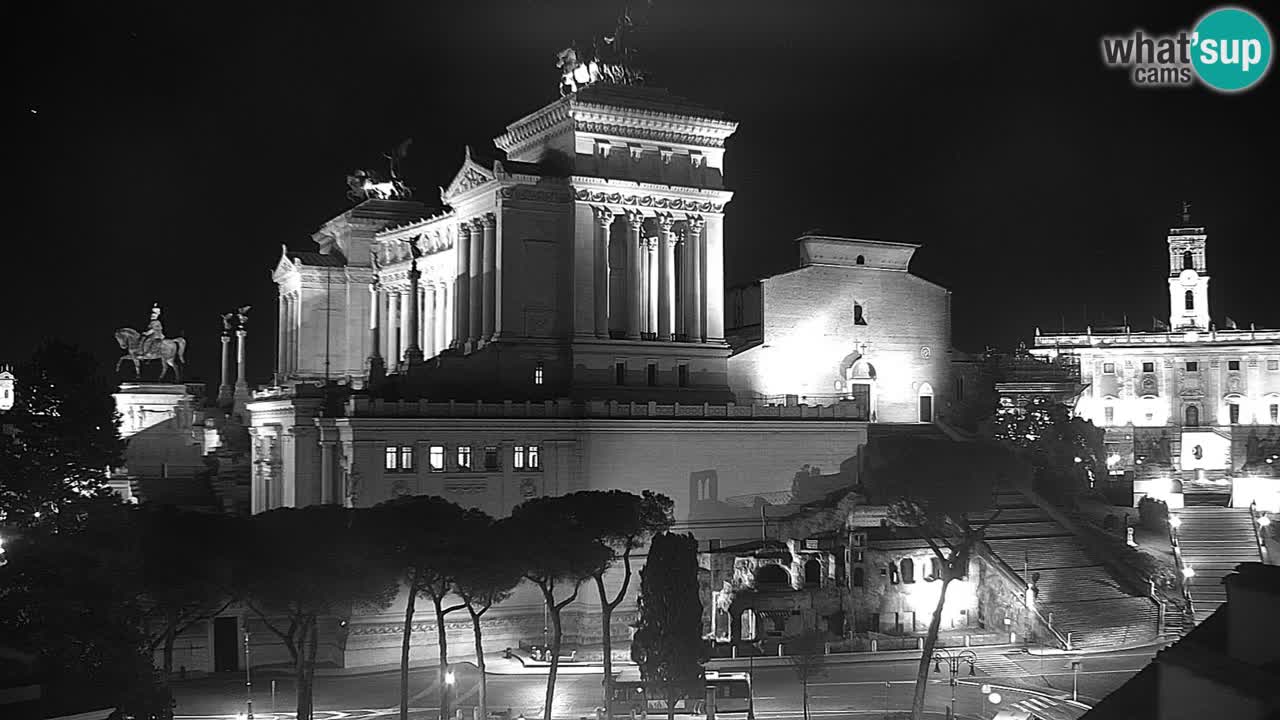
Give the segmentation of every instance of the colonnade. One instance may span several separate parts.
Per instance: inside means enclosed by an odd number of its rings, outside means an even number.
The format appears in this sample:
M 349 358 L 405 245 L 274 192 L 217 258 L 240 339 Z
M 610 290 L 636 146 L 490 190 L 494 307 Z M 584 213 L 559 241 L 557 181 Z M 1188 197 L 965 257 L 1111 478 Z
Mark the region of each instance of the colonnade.
M 718 238 L 708 238 L 705 218 L 690 215 L 681 220 L 667 213 L 648 217 L 637 211 L 618 213 L 607 207 L 593 207 L 595 219 L 594 258 L 595 335 L 602 338 L 618 335 L 633 340 L 681 341 L 696 342 L 723 338 L 720 302 L 708 303 L 713 288 L 710 279 L 720 271 L 709 267 L 710 260 L 720 265 Z M 610 270 L 610 260 L 625 254 L 625 277 L 619 278 Z M 618 219 L 624 220 L 624 228 L 616 233 L 614 226 Z M 623 243 L 626 253 L 614 252 L 615 243 Z M 613 283 L 622 283 L 623 293 L 614 292 Z M 618 297 L 623 298 L 619 308 L 614 306 Z M 657 232 L 652 236 L 646 235 L 646 230 Z M 715 242 L 709 253 L 709 241 Z
M 383 287 L 377 282 L 370 285 L 370 326 L 371 356 L 386 359 L 392 366 L 405 358 L 411 344 L 416 344 L 426 358 L 433 357 L 449 347 L 454 337 L 453 316 L 451 308 L 454 304 L 453 295 L 446 281 L 423 281 L 416 289 L 416 295 L 412 286 Z M 410 331 L 416 325 L 417 333 L 412 335 Z

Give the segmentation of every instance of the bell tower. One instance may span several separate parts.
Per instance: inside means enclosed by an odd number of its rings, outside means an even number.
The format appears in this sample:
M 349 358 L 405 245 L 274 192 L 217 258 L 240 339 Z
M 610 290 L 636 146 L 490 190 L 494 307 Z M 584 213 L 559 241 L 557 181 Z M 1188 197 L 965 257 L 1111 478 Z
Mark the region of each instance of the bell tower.
M 1169 252 L 1169 271 L 1170 307 L 1169 326 L 1171 330 L 1208 330 L 1210 325 L 1208 298 L 1209 277 L 1206 262 L 1206 245 L 1207 237 L 1204 227 L 1194 225 L 1191 218 L 1190 203 L 1183 201 L 1178 224 L 1171 228 L 1167 237 Z
M 15 400 L 15 378 L 9 366 L 0 366 L 0 413 L 9 410 L 13 407 Z

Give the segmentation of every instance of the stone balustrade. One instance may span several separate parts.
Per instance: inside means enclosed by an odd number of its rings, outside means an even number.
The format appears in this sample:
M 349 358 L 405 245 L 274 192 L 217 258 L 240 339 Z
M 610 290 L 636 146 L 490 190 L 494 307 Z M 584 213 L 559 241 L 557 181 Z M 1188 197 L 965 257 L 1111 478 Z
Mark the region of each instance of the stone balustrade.
M 1167 332 L 1095 332 L 1064 334 L 1039 334 L 1034 339 L 1034 345 L 1037 350 L 1048 348 L 1116 344 L 1129 345 L 1179 345 L 1191 342 L 1198 343 L 1236 344 L 1257 342 L 1274 343 L 1280 340 L 1280 330 L 1221 330 L 1198 329 Z
M 601 401 L 576 402 L 564 400 L 489 403 L 483 402 L 386 401 L 355 396 L 346 402 L 346 417 L 425 417 L 468 418 L 659 419 L 799 419 L 865 421 L 861 409 L 854 404 L 780 406 L 721 404 L 672 404 Z

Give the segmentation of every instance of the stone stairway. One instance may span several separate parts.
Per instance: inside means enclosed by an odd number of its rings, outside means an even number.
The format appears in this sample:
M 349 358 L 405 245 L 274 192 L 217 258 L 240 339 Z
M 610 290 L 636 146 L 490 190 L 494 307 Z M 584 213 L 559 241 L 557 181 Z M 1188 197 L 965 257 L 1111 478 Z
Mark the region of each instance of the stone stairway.
M 1261 562 L 1261 554 L 1257 544 L 1251 512 L 1248 508 L 1231 508 L 1205 505 L 1185 507 L 1176 513 L 1182 522 L 1177 532 L 1183 568 L 1190 566 L 1195 575 L 1183 581 L 1191 596 L 1197 624 L 1203 621 L 1226 601 L 1226 590 L 1222 580 L 1242 562 Z
M 1158 607 L 1152 600 L 1127 594 L 1101 563 L 1091 558 L 1082 542 L 1018 491 L 1002 491 L 996 496 L 1000 513 L 987 530 L 987 543 L 991 550 L 1012 569 L 1030 580 L 1038 576 L 1037 608 L 1064 637 L 1070 634 L 1073 647 L 1078 649 L 1099 648 L 1154 638 L 1158 630 Z
M 1231 481 L 1226 471 L 1222 470 L 1187 470 L 1177 474 L 1181 481 L 1185 503 L 1189 506 L 1204 506 L 1209 505 L 1223 507 L 1230 505 L 1231 497 Z

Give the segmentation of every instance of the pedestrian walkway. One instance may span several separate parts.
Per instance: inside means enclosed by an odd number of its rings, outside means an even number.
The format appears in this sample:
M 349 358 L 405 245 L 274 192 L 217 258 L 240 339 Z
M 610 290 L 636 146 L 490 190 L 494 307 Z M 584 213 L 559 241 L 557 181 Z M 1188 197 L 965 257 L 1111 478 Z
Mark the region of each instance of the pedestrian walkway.
M 1234 508 L 1206 505 L 1184 507 L 1175 513 L 1180 523 L 1176 533 L 1184 576 L 1188 567 L 1194 573 L 1183 581 L 1190 595 L 1197 625 L 1213 613 L 1227 600 L 1223 579 L 1234 571 L 1239 564 L 1247 562 L 1262 562 L 1261 552 L 1257 543 L 1252 512 L 1249 508 Z

